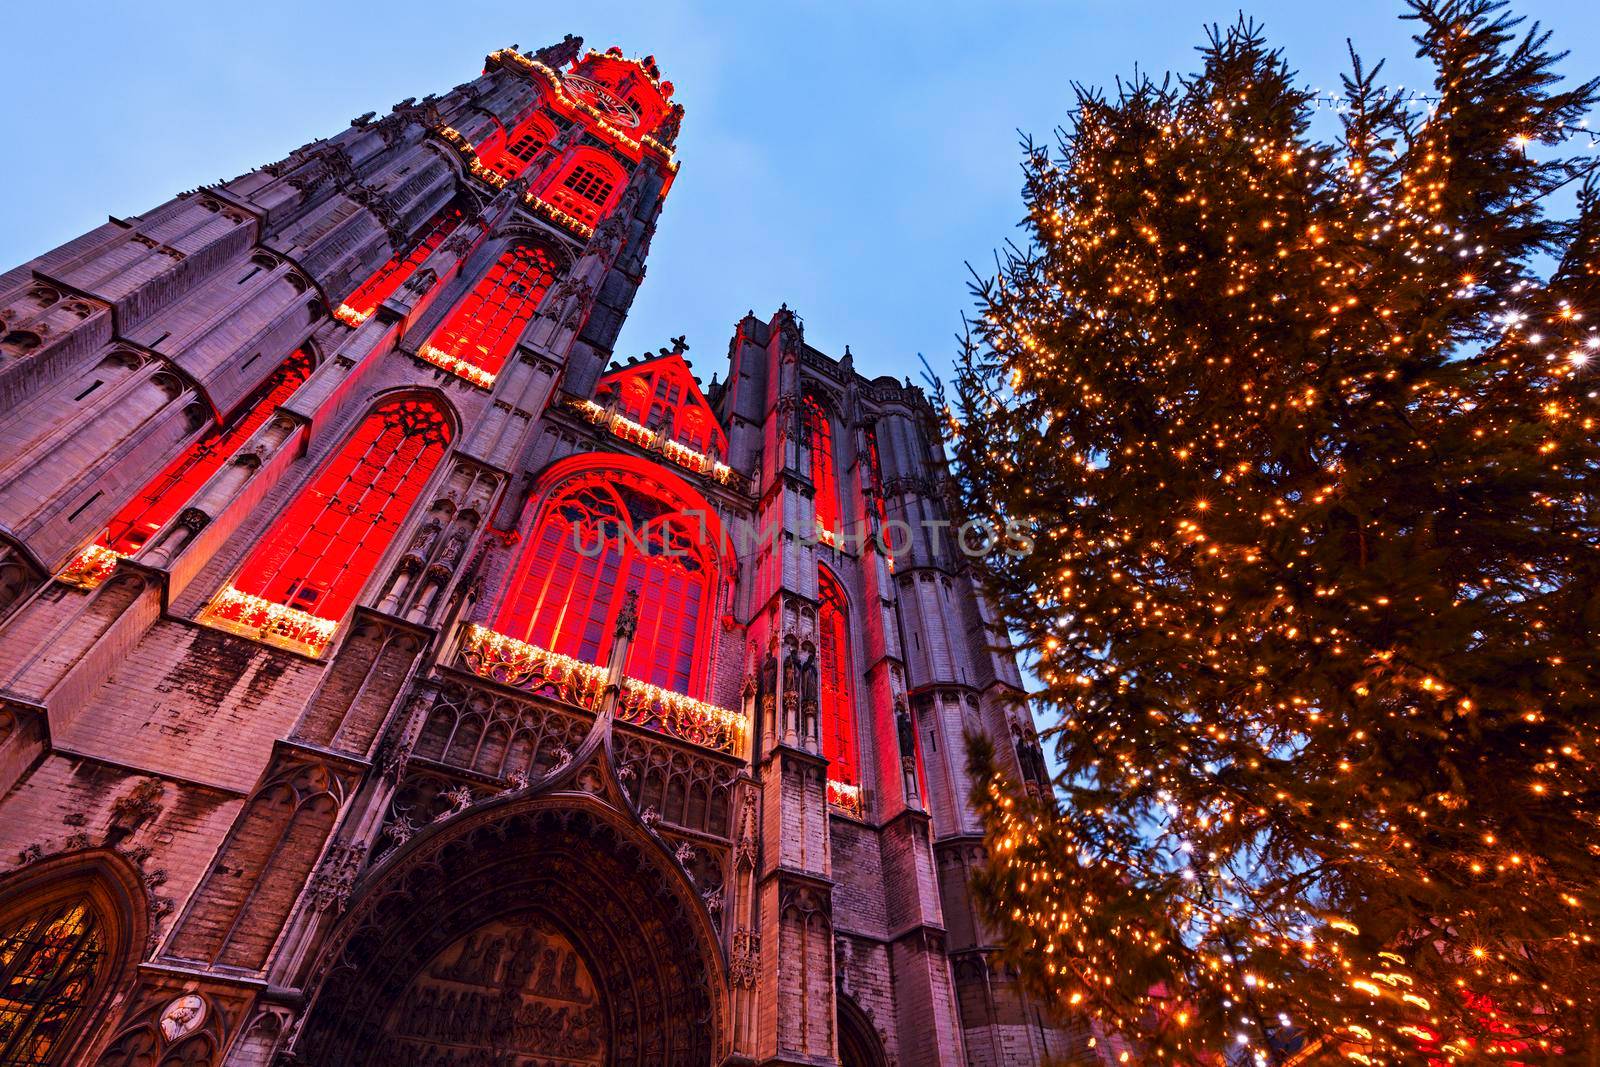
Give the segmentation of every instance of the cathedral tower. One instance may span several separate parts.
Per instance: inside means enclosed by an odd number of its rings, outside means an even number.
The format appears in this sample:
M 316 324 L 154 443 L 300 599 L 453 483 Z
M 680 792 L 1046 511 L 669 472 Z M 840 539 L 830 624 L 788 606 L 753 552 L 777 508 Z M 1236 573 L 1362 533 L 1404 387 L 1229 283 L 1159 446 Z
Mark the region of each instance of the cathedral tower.
M 982 850 L 961 764 L 965 730 L 1007 739 L 1021 779 L 1043 773 L 1015 667 L 973 584 L 944 503 L 946 472 L 933 410 L 918 390 L 811 349 L 791 309 L 736 324 L 725 381 L 702 388 L 681 339 L 642 360 L 612 356 L 677 166 L 673 151 L 683 110 L 655 63 L 568 39 L 535 52 L 495 51 L 481 77 L 304 146 L 278 162 L 101 227 L 0 276 L 0 912 L 0 1065 L 442 1066 L 1023 1064 L 1087 1050 L 1019 997 L 967 900 L 967 875 Z

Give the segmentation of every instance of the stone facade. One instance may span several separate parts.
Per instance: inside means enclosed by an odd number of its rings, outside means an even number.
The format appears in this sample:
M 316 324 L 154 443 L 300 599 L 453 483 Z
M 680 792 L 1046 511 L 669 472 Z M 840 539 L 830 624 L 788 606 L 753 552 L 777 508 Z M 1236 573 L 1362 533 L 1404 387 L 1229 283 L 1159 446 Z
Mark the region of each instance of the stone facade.
M 724 380 L 701 391 L 678 344 L 642 361 L 612 361 L 672 179 L 679 109 L 655 65 L 567 40 L 537 52 L 496 51 L 481 77 L 304 146 L 278 162 L 101 227 L 0 276 L 0 932 L 32 969 L 0 977 L 0 1063 L 195 1065 L 1004 1064 L 1093 1057 L 1086 1038 L 1050 1027 L 997 964 L 966 890 L 982 847 L 962 768 L 964 731 L 987 731 L 1028 781 L 1042 771 L 1016 668 L 944 523 L 947 474 L 933 409 L 910 382 L 867 378 L 810 346 L 790 309 L 736 323 Z M 583 595 L 605 630 L 584 656 L 557 655 L 511 627 L 555 487 L 612 483 L 624 500 L 658 495 L 717 535 L 691 576 L 698 600 L 592 580 Z M 647 685 L 632 663 L 684 670 L 683 686 Z M 670 618 L 681 664 L 661 652 Z

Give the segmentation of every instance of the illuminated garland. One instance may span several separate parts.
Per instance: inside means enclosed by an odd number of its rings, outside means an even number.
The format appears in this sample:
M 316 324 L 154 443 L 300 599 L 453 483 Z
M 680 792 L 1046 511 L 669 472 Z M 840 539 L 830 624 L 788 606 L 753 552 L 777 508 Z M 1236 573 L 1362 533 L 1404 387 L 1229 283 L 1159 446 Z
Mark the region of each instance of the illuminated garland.
M 424 343 L 417 349 L 417 355 L 422 359 L 454 374 L 479 387 L 487 389 L 492 387 L 496 379 L 495 375 L 467 361 L 452 355 L 428 343 Z
M 830 778 L 826 781 L 827 802 L 832 809 L 858 819 L 864 818 L 863 794 L 860 786 Z
M 57 577 L 60 581 L 85 590 L 95 590 L 113 571 L 122 555 L 111 549 L 91 543 L 78 554 Z
M 461 661 L 476 675 L 510 686 L 555 697 L 588 710 L 598 710 L 607 675 L 604 668 L 515 639 L 478 624 L 465 626 L 460 649 Z M 617 719 L 679 738 L 692 744 L 735 755 L 744 755 L 749 723 L 742 714 L 635 679 L 624 679 L 616 711 Z
M 618 412 L 612 412 L 608 420 L 606 407 L 587 399 L 574 399 L 571 405 L 589 421 L 597 425 L 604 425 L 616 436 L 647 449 L 657 451 L 676 464 L 694 473 L 710 476 L 721 484 L 733 485 L 738 479 L 731 467 L 659 433 Z
M 606 672 L 601 667 L 520 641 L 477 624 L 465 626 L 460 653 L 465 664 L 474 673 L 499 683 L 536 692 L 545 692 L 591 711 L 595 710 L 604 687 Z
M 333 312 L 334 317 L 352 327 L 358 327 L 366 321 L 369 315 L 353 308 L 342 302 Z
M 701 746 L 738 756 L 745 755 L 744 745 L 747 733 L 747 721 L 742 714 L 635 679 L 625 679 L 618 703 L 617 717 L 623 721 L 657 730 Z
M 338 622 L 242 592 L 229 585 L 222 588 L 200 615 L 199 621 L 239 635 L 318 657 L 327 649 L 338 628 Z

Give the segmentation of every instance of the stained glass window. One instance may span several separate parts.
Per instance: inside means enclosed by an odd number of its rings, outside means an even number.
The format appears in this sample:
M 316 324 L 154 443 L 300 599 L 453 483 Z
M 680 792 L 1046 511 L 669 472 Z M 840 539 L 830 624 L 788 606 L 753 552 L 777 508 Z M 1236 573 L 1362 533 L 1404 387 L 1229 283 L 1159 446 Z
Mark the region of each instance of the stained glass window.
M 833 448 L 831 424 L 827 413 L 813 396 L 807 394 L 803 399 L 803 415 L 810 452 L 810 473 L 815 492 L 815 513 L 818 535 L 825 543 L 834 544 L 840 521 L 840 506 Z
M 607 396 L 614 389 L 619 411 L 632 421 L 656 431 L 670 430 L 668 437 L 701 454 L 714 449 L 719 457 L 726 455 L 727 447 L 725 436 L 707 407 L 690 373 L 678 358 L 668 358 L 615 372 L 602 381 L 601 389 Z
M 509 246 L 481 280 L 444 321 L 427 345 L 448 360 L 459 360 L 492 377 L 498 374 L 550 285 L 555 281 L 556 261 L 544 247 L 519 244 Z
M 516 128 L 508 135 L 504 149 L 498 152 L 485 153 L 484 164 L 508 179 L 514 179 L 522 173 L 538 154 L 555 136 L 554 128 L 542 119 L 536 116 Z
M 32 1067 L 58 1061 L 60 1047 L 74 1038 L 74 1024 L 91 1000 L 105 950 L 98 919 L 86 900 L 78 897 L 32 914 L 0 931 L 0 1067 Z
M 634 474 L 581 475 L 562 484 L 545 498 L 539 517 L 494 626 L 500 633 L 592 663 L 602 663 L 608 655 L 618 612 L 629 589 L 639 592 L 639 618 L 624 673 L 676 692 L 691 694 L 700 681 L 696 653 L 700 636 L 708 632 L 717 571 L 714 541 L 702 535 L 700 519 L 661 499 L 649 482 Z
M 351 607 L 443 455 L 452 433 L 442 412 L 427 399 L 408 398 L 389 401 L 371 413 L 266 533 L 233 583 L 239 592 L 336 621 Z
M 591 153 L 573 164 L 560 181 L 551 186 L 543 195 L 560 209 L 593 227 L 610 208 L 623 178 L 621 172 L 597 153 Z
M 155 477 L 112 519 L 99 544 L 123 555 L 132 555 L 189 502 L 199 490 L 267 420 L 309 376 L 314 365 L 310 355 L 298 350 L 271 375 L 222 427 L 216 427 L 186 449 Z
M 827 570 L 819 570 L 819 601 L 818 622 L 819 638 L 820 725 L 823 754 L 830 760 L 828 778 L 859 786 L 854 697 L 848 627 L 847 602 L 837 581 Z

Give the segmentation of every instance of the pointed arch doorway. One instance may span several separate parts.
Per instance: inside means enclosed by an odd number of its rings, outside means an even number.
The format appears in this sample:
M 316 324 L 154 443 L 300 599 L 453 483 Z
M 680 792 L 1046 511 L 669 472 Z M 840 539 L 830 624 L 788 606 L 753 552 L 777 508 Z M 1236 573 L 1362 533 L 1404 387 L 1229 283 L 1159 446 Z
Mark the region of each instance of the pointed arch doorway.
M 883 1045 L 866 1013 L 848 996 L 841 992 L 837 995 L 840 1067 L 887 1067 L 888 1061 Z
M 554 1063 L 574 1067 L 709 1067 L 724 1052 L 725 968 L 712 925 L 692 887 L 664 848 L 632 816 L 585 792 L 494 799 L 417 837 L 388 859 L 355 900 L 323 957 L 316 992 L 294 1050 L 304 1062 L 369 1067 L 461 1062 Z

